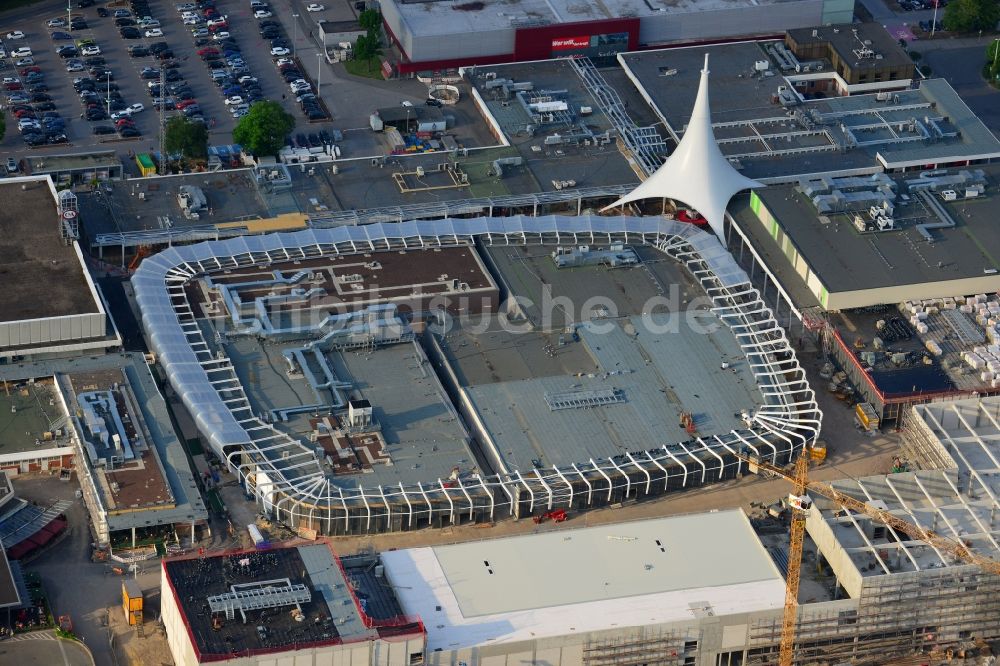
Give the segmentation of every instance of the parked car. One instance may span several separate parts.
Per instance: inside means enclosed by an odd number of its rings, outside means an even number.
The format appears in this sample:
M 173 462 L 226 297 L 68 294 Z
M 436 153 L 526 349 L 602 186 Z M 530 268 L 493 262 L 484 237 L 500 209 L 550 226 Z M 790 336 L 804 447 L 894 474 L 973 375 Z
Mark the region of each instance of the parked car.
M 81 54 L 85 56 L 89 56 L 100 55 L 102 51 L 99 46 L 95 45 L 84 46 L 81 50 Z
M 20 40 L 25 38 L 25 34 L 23 31 L 17 30 L 6 34 L 6 39 L 11 40 Z
M 32 56 L 32 51 L 28 46 L 23 46 L 15 49 L 10 52 L 10 57 L 15 58 L 24 58 Z
M 51 39 L 55 41 L 66 41 L 71 40 L 74 38 L 70 33 L 62 31 L 57 31 L 50 34 Z
M 148 38 L 163 37 L 163 31 L 158 28 L 153 28 L 145 31 L 144 35 Z
M 48 28 L 58 28 L 66 26 L 66 19 L 60 17 L 56 17 L 48 20 L 46 24 Z
M 320 12 L 325 10 L 325 5 L 312 3 L 306 6 L 306 11 L 311 12 Z

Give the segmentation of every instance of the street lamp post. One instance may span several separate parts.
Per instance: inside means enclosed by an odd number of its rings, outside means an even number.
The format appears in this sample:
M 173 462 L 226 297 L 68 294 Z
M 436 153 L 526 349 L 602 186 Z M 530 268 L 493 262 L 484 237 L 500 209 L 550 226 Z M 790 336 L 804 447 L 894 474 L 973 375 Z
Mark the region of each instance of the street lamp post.
M 299 15 L 292 13 L 293 23 L 293 57 L 297 57 L 297 39 L 298 23 Z
M 939 1 L 935 0 L 934 5 L 934 11 L 932 21 L 931 37 L 933 37 L 936 31 Z
M 321 85 L 321 73 L 322 53 L 317 53 L 317 94 Z

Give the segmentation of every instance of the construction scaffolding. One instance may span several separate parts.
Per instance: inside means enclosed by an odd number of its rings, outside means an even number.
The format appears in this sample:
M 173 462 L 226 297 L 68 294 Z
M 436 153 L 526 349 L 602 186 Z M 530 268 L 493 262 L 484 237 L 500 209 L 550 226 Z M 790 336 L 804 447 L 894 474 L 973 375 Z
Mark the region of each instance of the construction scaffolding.
M 855 605 L 836 601 L 802 606 L 796 628 L 795 664 L 826 663 L 882 664 L 889 657 L 925 653 L 959 645 L 973 638 L 994 639 L 1000 635 L 1000 577 L 979 572 L 975 567 L 956 567 L 945 569 L 870 578 Z M 778 644 L 781 633 L 781 618 L 775 614 L 774 619 L 757 621 L 750 626 L 746 666 L 771 666 L 778 663 Z
M 686 663 L 685 658 L 689 655 L 684 646 L 692 646 L 692 641 L 686 641 L 684 637 L 672 633 L 658 636 L 637 636 L 632 639 L 619 638 L 588 642 L 583 649 L 583 666 L 674 666 Z M 697 641 L 693 641 L 696 650 Z

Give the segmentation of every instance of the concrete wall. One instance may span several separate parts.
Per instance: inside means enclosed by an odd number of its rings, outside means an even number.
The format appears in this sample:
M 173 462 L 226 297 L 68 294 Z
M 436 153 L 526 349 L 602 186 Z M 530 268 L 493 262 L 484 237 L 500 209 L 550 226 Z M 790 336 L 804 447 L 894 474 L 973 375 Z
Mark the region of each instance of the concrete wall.
M 31 345 L 36 346 L 50 343 L 74 341 L 82 339 L 101 337 L 105 335 L 106 327 L 105 316 L 101 313 L 83 314 L 0 323 L 0 348 Z
M 806 527 L 810 536 L 833 570 L 840 584 L 851 598 L 858 598 L 861 593 L 863 582 L 862 575 L 834 533 L 834 528 L 825 520 L 821 511 L 815 508 L 806 513 Z
M 199 663 L 193 649 L 186 626 L 181 615 L 167 576 L 161 565 L 160 616 L 165 629 L 169 648 L 175 666 L 195 666 Z
M 823 7 L 822 18 L 820 24 L 824 25 L 853 22 L 855 0 L 823 0 Z
M 829 293 L 828 309 L 835 310 L 863 307 L 871 305 L 900 303 L 909 300 L 932 299 L 960 295 L 997 292 L 1000 288 L 1000 274 L 979 277 L 923 283 L 873 289 Z
M 681 42 L 685 43 L 746 36 L 783 34 L 787 29 L 822 25 L 825 0 L 800 0 L 800 1 L 708 11 L 673 13 L 668 11 L 656 16 L 641 17 L 640 45 L 647 46 Z

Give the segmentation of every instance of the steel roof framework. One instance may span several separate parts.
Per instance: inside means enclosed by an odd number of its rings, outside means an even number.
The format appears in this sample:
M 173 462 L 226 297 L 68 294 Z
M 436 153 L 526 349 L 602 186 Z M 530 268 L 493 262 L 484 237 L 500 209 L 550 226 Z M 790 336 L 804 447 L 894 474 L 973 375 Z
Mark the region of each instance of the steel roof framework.
M 308 526 L 327 534 L 380 531 L 471 519 L 492 520 L 508 515 L 521 516 L 556 507 L 585 508 L 641 496 L 641 488 L 652 494 L 732 477 L 744 469 L 732 452 L 745 446 L 765 458 L 781 464 L 818 435 L 821 417 L 813 392 L 785 334 L 740 267 L 715 237 L 691 225 L 659 218 L 586 216 L 572 217 L 527 217 L 452 219 L 318 229 L 239 238 L 170 248 L 145 260 L 132 280 L 148 337 L 170 381 L 214 450 L 275 515 L 291 526 Z M 678 444 L 650 443 L 650 448 L 610 459 L 588 460 L 562 468 L 518 470 L 473 479 L 431 480 L 411 486 L 342 489 L 330 481 L 309 447 L 257 418 L 230 361 L 213 356 L 198 326 L 184 288 L 188 281 L 227 269 L 303 259 L 421 247 L 444 247 L 466 244 L 476 239 L 489 245 L 618 243 L 650 245 L 683 264 L 699 281 L 713 302 L 713 312 L 736 334 L 764 398 L 747 429 Z

